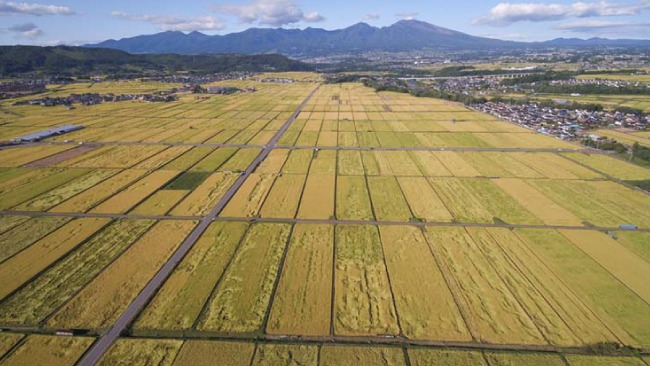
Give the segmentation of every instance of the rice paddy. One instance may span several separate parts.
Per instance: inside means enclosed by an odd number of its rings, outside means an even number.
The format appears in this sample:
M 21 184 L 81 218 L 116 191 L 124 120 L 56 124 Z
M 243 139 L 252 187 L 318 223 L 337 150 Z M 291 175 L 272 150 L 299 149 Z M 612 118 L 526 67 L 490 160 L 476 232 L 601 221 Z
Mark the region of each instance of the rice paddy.
M 650 179 L 650 170 L 606 155 L 546 150 L 580 148 L 444 101 L 386 92 L 377 93 L 358 84 L 322 85 L 275 145 L 263 150 L 316 84 L 306 81 L 284 84 L 246 80 L 231 81 L 233 85 L 257 87 L 257 91 L 200 100 L 186 96 L 174 103 L 117 103 L 44 113 L 36 107 L 20 107 L 24 116 L 0 125 L 1 136 L 17 131 L 35 131 L 70 121 L 87 128 L 28 147 L 0 150 L 0 329 L 0 365 L 47 363 L 72 366 L 122 314 L 201 222 L 207 228 L 147 301 L 99 364 L 207 365 L 211 364 L 248 365 L 302 364 L 307 365 L 373 364 L 398 365 L 645 365 L 650 344 L 650 249 L 650 197 L 620 182 Z M 601 346 L 640 353 L 595 355 Z M 250 165 L 263 152 L 270 153 L 259 165 Z M 25 335 L 20 326 L 42 333 Z

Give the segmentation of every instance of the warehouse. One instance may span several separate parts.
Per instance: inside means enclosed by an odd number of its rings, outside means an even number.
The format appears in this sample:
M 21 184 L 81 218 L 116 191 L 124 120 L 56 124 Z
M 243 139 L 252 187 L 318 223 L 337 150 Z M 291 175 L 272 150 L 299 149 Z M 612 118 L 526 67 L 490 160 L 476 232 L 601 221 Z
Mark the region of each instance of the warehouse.
M 70 125 L 66 125 L 47 130 L 33 133 L 19 137 L 14 138 L 10 141 L 15 142 L 34 142 L 42 140 L 51 137 L 68 133 L 80 130 L 84 128 L 84 126 Z

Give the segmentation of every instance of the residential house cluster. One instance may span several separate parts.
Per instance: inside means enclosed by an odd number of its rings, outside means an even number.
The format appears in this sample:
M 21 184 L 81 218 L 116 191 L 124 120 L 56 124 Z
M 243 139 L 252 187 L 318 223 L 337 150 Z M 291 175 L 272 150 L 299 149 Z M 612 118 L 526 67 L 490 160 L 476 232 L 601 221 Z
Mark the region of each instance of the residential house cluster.
M 168 92 L 159 92 L 148 94 L 119 94 L 121 95 L 109 94 L 88 93 L 80 94 L 72 94 L 66 97 L 47 97 L 35 99 L 19 101 L 15 102 L 14 105 L 26 105 L 50 107 L 55 106 L 63 106 L 70 107 L 74 104 L 80 104 L 85 106 L 89 106 L 109 102 L 133 101 L 154 102 L 170 102 L 178 99 L 176 95 Z
M 612 125 L 640 130 L 646 129 L 650 124 L 650 116 L 644 116 L 619 112 L 601 111 L 592 111 L 580 109 L 563 109 L 545 106 L 536 103 L 524 104 L 513 104 L 501 102 L 489 102 L 473 106 L 477 110 L 520 125 L 533 130 L 563 139 L 572 140 L 578 138 L 592 129 L 606 127 Z

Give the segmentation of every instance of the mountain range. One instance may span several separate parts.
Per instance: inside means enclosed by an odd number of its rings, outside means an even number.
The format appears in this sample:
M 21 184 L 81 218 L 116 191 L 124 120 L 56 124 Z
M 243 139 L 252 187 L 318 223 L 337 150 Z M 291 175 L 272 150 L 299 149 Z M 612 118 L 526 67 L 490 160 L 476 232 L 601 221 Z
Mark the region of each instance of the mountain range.
M 196 31 L 188 34 L 177 31 L 171 31 L 116 40 L 109 40 L 85 47 L 110 48 L 137 54 L 163 54 L 171 53 L 192 55 L 203 54 L 222 54 L 226 53 L 251 54 L 277 53 L 294 57 L 304 57 L 337 54 L 351 54 L 371 51 L 394 52 L 425 50 L 481 50 L 557 47 L 595 47 L 599 46 L 650 47 L 650 40 L 614 40 L 595 38 L 586 40 L 561 38 L 545 42 L 536 42 L 532 43 L 507 41 L 470 35 L 417 20 L 402 20 L 390 26 L 378 28 L 362 22 L 344 29 L 330 31 L 316 28 L 290 29 L 251 28 L 242 32 L 210 36 Z

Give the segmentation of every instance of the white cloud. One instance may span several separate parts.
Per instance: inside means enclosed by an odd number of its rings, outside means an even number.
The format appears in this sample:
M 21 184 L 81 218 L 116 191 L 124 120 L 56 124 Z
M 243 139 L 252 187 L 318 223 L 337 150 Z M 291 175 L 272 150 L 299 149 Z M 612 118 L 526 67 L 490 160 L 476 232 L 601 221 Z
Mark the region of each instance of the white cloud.
M 303 21 L 306 22 L 319 22 L 325 20 L 323 16 L 317 12 L 312 12 L 308 14 L 304 14 L 303 10 L 296 4 L 288 0 L 254 0 L 250 3 L 242 5 L 229 4 L 215 5 L 214 8 L 217 12 L 220 12 L 235 16 L 239 19 L 239 22 L 248 24 L 255 23 L 266 25 L 279 27 Z
M 497 33 L 490 33 L 488 34 L 482 34 L 481 36 L 483 37 L 497 39 L 501 40 L 520 41 L 530 41 L 531 39 L 531 35 L 527 34 L 519 33 L 503 33 L 505 34 Z
M 311 12 L 311 13 L 304 15 L 303 20 L 306 22 L 317 22 L 324 21 L 325 19 L 325 17 L 319 13 L 317 12 Z
M 605 1 L 593 2 L 589 3 L 585 2 L 576 2 L 572 4 L 542 3 L 501 3 L 492 8 L 487 15 L 473 21 L 474 24 L 482 24 L 494 26 L 506 26 L 517 22 L 526 21 L 538 22 L 547 21 L 553 21 L 576 17 L 580 18 L 593 17 L 618 16 L 628 16 L 640 14 L 642 11 L 650 9 L 650 0 L 645 0 L 640 2 L 629 4 L 612 3 Z
M 364 20 L 376 20 L 380 19 L 381 16 L 377 13 L 369 13 L 364 16 Z
M 21 38 L 25 38 L 34 39 L 39 37 L 43 35 L 44 33 L 39 27 L 32 23 L 26 23 L 24 24 L 19 24 L 6 28 L 5 31 L 12 33 L 14 33 L 17 37 Z
M 397 12 L 396 17 L 400 18 L 404 20 L 413 20 L 420 14 L 416 12 L 405 12 L 403 13 L 398 13 Z
M 47 5 L 29 3 L 21 2 L 22 3 L 0 1 L 0 15 L 31 15 L 35 16 L 52 15 L 72 15 L 76 14 L 75 11 L 68 7 L 63 6 Z
M 144 22 L 156 25 L 160 30 L 169 31 L 196 31 L 219 30 L 225 29 L 225 25 L 221 21 L 210 16 L 201 16 L 185 18 L 181 18 L 172 16 L 146 15 L 148 14 L 133 15 L 118 11 L 115 11 L 110 14 L 114 17 L 125 19 L 133 21 Z
M 650 23 L 635 23 L 615 21 L 591 20 L 586 20 L 584 21 L 578 21 L 561 24 L 555 27 L 553 29 L 582 33 L 597 33 L 601 32 L 624 33 L 640 31 L 644 29 L 647 31 L 650 27 Z

